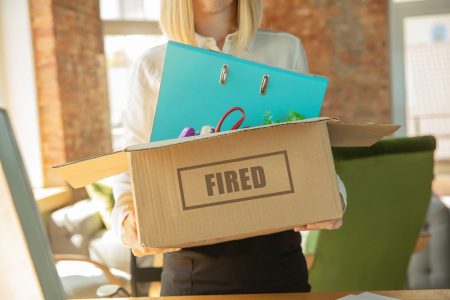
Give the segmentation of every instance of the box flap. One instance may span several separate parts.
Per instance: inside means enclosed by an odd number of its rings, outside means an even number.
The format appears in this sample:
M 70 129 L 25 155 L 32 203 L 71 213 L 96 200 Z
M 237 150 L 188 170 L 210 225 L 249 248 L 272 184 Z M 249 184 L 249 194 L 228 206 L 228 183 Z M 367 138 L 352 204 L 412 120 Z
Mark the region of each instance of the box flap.
M 104 178 L 119 174 L 128 171 L 128 164 L 127 153 L 123 151 L 115 152 L 105 155 L 72 162 L 55 166 L 54 167 L 59 174 L 63 176 L 65 180 L 69 182 L 72 187 L 79 188 L 95 182 Z
M 330 139 L 331 147 L 364 147 L 371 146 L 385 136 L 391 135 L 400 128 L 400 125 L 376 124 L 360 124 L 356 123 L 334 122 L 327 122 Z
M 327 122 L 331 145 L 334 147 L 346 147 L 369 146 L 373 144 L 383 137 L 393 133 L 401 126 L 397 125 L 388 125 L 366 124 L 344 123 L 332 118 L 325 117 L 304 120 L 252 127 L 218 133 L 149 143 L 131 146 L 122 151 L 59 165 L 53 167 L 75 188 L 82 187 L 107 177 L 113 176 L 128 171 L 128 161 L 127 152 L 139 151 L 151 149 L 157 149 L 182 144 L 191 143 L 198 140 L 217 139 L 231 134 L 235 135 L 244 132 L 258 130 L 270 127 L 293 126 L 307 126 L 314 123 Z

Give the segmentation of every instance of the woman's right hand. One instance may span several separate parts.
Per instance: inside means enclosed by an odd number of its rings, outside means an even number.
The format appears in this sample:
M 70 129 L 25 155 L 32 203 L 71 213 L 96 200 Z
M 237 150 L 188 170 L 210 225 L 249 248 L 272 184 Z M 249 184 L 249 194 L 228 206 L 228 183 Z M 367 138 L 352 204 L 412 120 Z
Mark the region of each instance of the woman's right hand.
M 123 243 L 129 247 L 130 247 L 134 255 L 139 257 L 143 256 L 152 255 L 168 252 L 172 252 L 182 250 L 179 248 L 158 248 L 144 247 L 139 244 L 137 236 L 136 220 L 135 216 L 134 211 L 131 211 L 124 220 L 122 226 L 122 233 L 121 238 Z

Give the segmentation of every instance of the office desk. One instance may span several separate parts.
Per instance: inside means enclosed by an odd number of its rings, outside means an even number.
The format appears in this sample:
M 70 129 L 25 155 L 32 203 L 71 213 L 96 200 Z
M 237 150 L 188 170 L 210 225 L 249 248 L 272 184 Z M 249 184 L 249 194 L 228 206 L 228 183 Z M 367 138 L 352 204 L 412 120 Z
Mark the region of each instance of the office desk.
M 329 293 L 311 293 L 303 294 L 299 293 L 285 294 L 271 294 L 249 295 L 205 296 L 166 297 L 154 298 L 145 297 L 133 298 L 114 298 L 114 300 L 161 300 L 165 299 L 169 300 L 222 300 L 220 299 L 229 300 L 254 300 L 258 299 L 265 300 L 323 300 L 336 299 L 351 294 L 358 294 L 361 292 L 333 292 Z M 390 297 L 407 300 L 427 300 L 450 299 L 450 290 L 424 290 L 416 291 L 408 290 L 406 291 L 389 291 L 373 292 L 373 293 Z

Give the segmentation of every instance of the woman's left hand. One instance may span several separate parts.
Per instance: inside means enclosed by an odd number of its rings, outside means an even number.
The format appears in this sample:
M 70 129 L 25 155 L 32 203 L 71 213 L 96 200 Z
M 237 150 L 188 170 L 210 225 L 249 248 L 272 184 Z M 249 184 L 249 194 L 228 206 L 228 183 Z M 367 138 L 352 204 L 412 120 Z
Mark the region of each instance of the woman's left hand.
M 301 226 L 296 226 L 294 227 L 294 231 L 299 231 L 320 230 L 331 230 L 338 229 L 342 226 L 343 222 L 342 219 L 333 219 L 335 220 L 331 220 L 314 223 Z

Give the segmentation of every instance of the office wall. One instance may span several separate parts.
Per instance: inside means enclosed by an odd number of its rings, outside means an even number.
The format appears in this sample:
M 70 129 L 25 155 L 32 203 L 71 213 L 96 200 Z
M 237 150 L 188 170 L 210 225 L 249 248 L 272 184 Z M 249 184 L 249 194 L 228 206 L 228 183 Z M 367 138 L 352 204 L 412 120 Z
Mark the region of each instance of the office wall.
M 388 1 L 384 0 L 306 0 L 302 1 L 294 0 L 265 0 L 265 12 L 266 18 L 264 26 L 271 29 L 289 32 L 299 37 L 305 46 L 310 64 L 310 72 L 324 75 L 330 78 L 330 85 L 322 111 L 323 115 L 336 116 L 343 120 L 360 121 L 386 122 L 390 121 L 390 87 L 388 53 Z
M 34 53 L 36 64 L 36 76 L 41 132 L 42 152 L 45 186 L 54 186 L 66 183 L 51 168 L 54 164 L 105 153 L 111 151 L 111 137 L 105 60 L 103 52 L 103 39 L 99 14 L 99 1 L 87 0 L 70 1 L 66 0 L 30 0 L 30 5 L 34 46 Z

